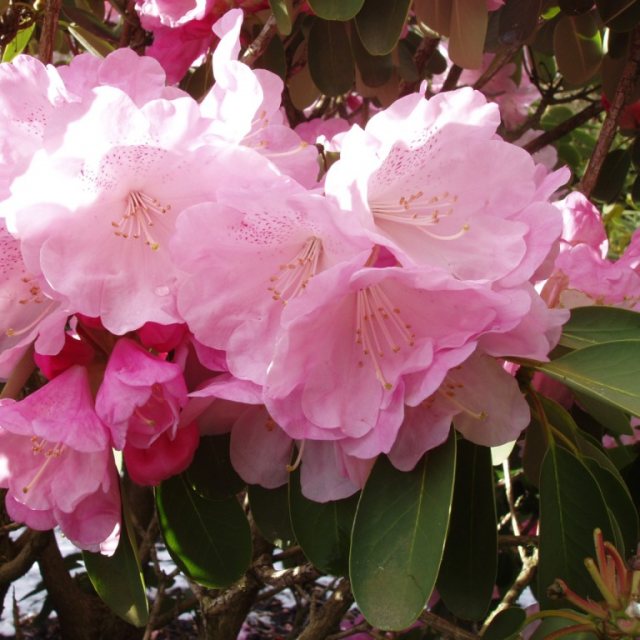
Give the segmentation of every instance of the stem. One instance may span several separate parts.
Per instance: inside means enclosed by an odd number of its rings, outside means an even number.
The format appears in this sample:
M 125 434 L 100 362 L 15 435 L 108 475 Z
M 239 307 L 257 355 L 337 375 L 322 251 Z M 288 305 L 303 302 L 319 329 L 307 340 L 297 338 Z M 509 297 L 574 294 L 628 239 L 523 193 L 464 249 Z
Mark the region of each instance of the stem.
M 16 365 L 0 393 L 0 398 L 10 398 L 17 399 L 26 383 L 36 367 L 33 358 L 33 345 L 30 345 Z
M 441 92 L 449 91 L 455 89 L 462 73 L 463 69 L 459 66 L 454 64 L 450 69 L 444 82 L 442 86 Z
M 425 66 L 436 50 L 441 38 L 430 36 L 425 36 L 421 41 L 417 48 L 413 58 L 418 74 L 418 80 L 413 82 L 401 81 L 399 95 L 401 97 L 417 91 L 419 88 Z
M 264 52 L 275 35 L 277 30 L 276 18 L 272 13 L 263 26 L 261 31 L 253 42 L 248 47 L 239 60 L 250 67 Z
M 632 32 L 629 56 L 615 91 L 612 103 L 601 130 L 588 166 L 578 188 L 588 199 L 595 186 L 604 161 L 614 138 L 618 126 L 618 122 L 624 107 L 627 103 L 638 75 L 638 71 L 640 63 L 640 26 L 636 26 Z
M 353 601 L 353 595 L 351 594 L 349 582 L 345 577 L 329 598 L 320 609 L 312 612 L 309 623 L 299 637 L 299 640 L 325 640 L 329 633 L 336 630 L 341 620 L 350 607 Z
M 39 45 L 39 58 L 43 64 L 49 64 L 52 60 L 55 41 L 55 37 L 58 25 L 59 14 L 61 9 L 62 0 L 47 0 L 44 11 L 44 20 L 41 33 Z
M 424 610 L 419 619 L 426 624 L 431 629 L 443 635 L 440 637 L 449 638 L 456 640 L 478 640 L 479 636 L 473 633 L 467 631 L 461 628 L 433 613 Z
M 489 66 L 473 85 L 474 89 L 479 90 L 487 84 L 511 59 L 520 49 L 520 45 L 514 45 L 494 57 Z

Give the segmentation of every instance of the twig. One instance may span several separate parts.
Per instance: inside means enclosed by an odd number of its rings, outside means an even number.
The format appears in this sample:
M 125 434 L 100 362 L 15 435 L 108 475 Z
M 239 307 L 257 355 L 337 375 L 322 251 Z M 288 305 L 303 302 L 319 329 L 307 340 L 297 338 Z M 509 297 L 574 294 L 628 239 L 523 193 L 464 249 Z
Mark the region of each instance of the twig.
M 520 45 L 515 45 L 495 55 L 488 67 L 476 81 L 473 85 L 474 89 L 479 90 L 487 84 L 505 65 L 509 63 L 511 59 L 520 49 Z
M 516 537 L 520 537 L 521 534 L 514 503 L 513 488 L 511 477 L 510 465 L 507 458 L 503 463 L 503 471 L 505 487 L 505 492 L 511 518 L 511 525 L 513 532 Z M 526 553 L 523 547 L 518 546 L 518 551 L 522 562 L 524 563 L 526 559 Z
M 136 32 L 143 31 L 140 22 L 139 17 L 135 9 L 135 0 L 128 0 L 125 11 L 122 15 L 123 19 L 123 24 L 121 34 L 119 41 L 118 47 L 122 48 L 130 46 Z M 139 50 L 140 46 L 136 43 L 135 49 Z
M 531 535 L 498 535 L 498 545 L 504 547 L 511 547 L 516 546 L 520 547 L 537 546 L 539 543 L 539 536 Z
M 442 634 L 444 638 L 449 638 L 453 640 L 478 640 L 479 636 L 476 635 L 461 628 L 431 612 L 425 611 L 420 615 L 420 620 L 426 624 L 430 628 Z
M 39 55 L 40 61 L 44 64 L 49 64 L 52 60 L 60 10 L 61 10 L 62 0 L 47 0 L 44 11 L 44 18 L 39 45 Z
M 360 632 L 368 632 L 371 630 L 371 626 L 366 622 L 362 622 L 349 628 L 334 634 L 332 634 L 326 637 L 326 640 L 341 640 L 344 638 L 348 638 Z
M 453 64 L 449 71 L 445 80 L 442 86 L 441 92 L 449 91 L 455 89 L 459 80 L 463 70 L 459 65 Z
M 584 109 L 561 123 L 552 129 L 533 139 L 523 147 L 527 151 L 533 154 L 546 146 L 551 144 L 598 115 L 603 111 L 603 106 L 599 103 L 592 103 Z
M 404 80 L 400 83 L 399 92 L 399 96 L 407 95 L 418 90 L 423 74 L 425 66 L 436 50 L 440 41 L 440 38 L 427 35 L 422 39 L 415 52 L 413 58 L 418 75 L 418 80 L 411 82 Z
M 277 30 L 277 25 L 275 16 L 271 14 L 263 26 L 263 28 L 255 39 L 247 48 L 241 57 L 240 61 L 250 66 L 262 55 L 275 35 Z
M 611 106 L 606 116 L 592 155 L 584 175 L 578 186 L 579 190 L 588 198 L 589 198 L 595 186 L 606 156 L 613 141 L 621 114 L 630 97 L 634 85 L 637 78 L 640 61 L 640 26 L 636 26 L 632 32 L 629 56 L 615 91 Z
M 353 602 L 353 596 L 351 593 L 349 580 L 344 578 L 329 598 L 320 609 L 312 608 L 309 623 L 299 637 L 299 640 L 326 640 L 328 634 L 335 629 Z
M 24 534 L 26 538 L 22 547 L 16 556 L 5 562 L 0 565 L 0 584 L 4 584 L 12 582 L 18 579 L 28 572 L 42 550 L 47 545 L 49 538 L 45 533 L 36 531 L 29 530 Z

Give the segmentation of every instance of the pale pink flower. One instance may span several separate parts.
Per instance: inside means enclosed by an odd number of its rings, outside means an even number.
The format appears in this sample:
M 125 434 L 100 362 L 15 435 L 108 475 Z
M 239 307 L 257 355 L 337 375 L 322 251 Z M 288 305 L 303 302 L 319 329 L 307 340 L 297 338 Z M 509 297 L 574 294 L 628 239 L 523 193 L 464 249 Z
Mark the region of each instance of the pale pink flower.
M 108 430 L 94 411 L 87 371 L 76 365 L 21 401 L 3 400 L 0 409 L 0 486 L 8 489 L 6 507 L 10 516 L 36 529 L 48 529 L 58 524 L 70 540 L 82 548 L 96 550 L 120 524 L 120 504 L 117 474 L 109 445 Z
M 579 191 L 574 191 L 561 200 L 553 203 L 562 213 L 563 227 L 561 237 L 561 251 L 580 244 L 586 244 L 600 254 L 601 258 L 606 258 L 608 251 L 608 239 L 601 215 L 597 208 Z

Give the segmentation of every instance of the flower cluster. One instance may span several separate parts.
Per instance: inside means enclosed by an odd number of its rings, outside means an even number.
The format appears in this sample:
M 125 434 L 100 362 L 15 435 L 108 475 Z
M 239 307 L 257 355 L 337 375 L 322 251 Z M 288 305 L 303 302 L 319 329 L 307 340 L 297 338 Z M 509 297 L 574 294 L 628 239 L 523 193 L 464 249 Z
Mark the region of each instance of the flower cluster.
M 85 54 L 57 69 L 25 56 L 0 66 L 0 124 L 5 142 L 0 156 L 1 366 L 5 374 L 34 360 L 48 381 L 21 401 L 5 399 L 0 406 L 0 486 L 6 488 L 10 516 L 40 530 L 57 524 L 79 547 L 105 548 L 120 525 L 118 477 L 112 450 L 120 450 L 129 476 L 137 483 L 154 485 L 188 467 L 201 434 L 231 432 L 231 461 L 245 481 L 275 488 L 285 482 L 296 449 L 304 494 L 320 502 L 349 496 L 362 487 L 377 455 L 387 454 L 398 469 L 411 470 L 425 452 L 446 440 L 451 423 L 469 440 L 492 447 L 515 439 L 529 421 L 529 410 L 516 381 L 502 366 L 506 356 L 545 360 L 569 312 L 547 307 L 531 282 L 548 277 L 563 218 L 548 199 L 568 178 L 566 170 L 550 173 L 522 149 L 498 138 L 499 108 L 468 87 L 426 99 L 419 92 L 400 99 L 365 124 L 340 133 L 340 158 L 319 182 L 317 151 L 289 126 L 280 106 L 281 80 L 266 70 L 253 70 L 238 61 L 242 12 L 233 9 L 212 26 L 219 41 L 212 60 L 216 84 L 200 103 L 169 85 L 158 62 L 121 49 L 101 60 Z M 141 8 L 150 18 L 159 2 L 144 2 Z M 203 18 L 204 2 L 184 24 Z

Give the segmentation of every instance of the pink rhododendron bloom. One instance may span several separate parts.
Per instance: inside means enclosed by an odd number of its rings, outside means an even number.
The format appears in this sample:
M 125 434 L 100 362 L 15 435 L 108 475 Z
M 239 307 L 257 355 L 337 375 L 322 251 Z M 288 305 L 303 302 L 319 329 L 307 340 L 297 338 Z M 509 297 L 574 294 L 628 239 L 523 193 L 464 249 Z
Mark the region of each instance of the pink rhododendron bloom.
M 117 475 L 109 444 L 109 435 L 106 427 L 94 411 L 87 372 L 83 367 L 74 366 L 20 402 L 3 399 L 0 410 L 0 486 L 8 489 L 6 507 L 11 517 L 36 529 L 48 529 L 58 524 L 70 540 L 82 548 L 96 550 L 120 524 L 120 503 Z
M 325 151 L 339 152 L 341 147 L 340 142 L 344 133 L 350 129 L 351 125 L 347 120 L 339 117 L 326 119 L 316 118 L 301 123 L 295 127 L 296 133 L 305 141 L 310 144 L 321 144 Z
M 561 220 L 556 209 L 538 196 L 538 173 L 530 155 L 520 148 L 502 141 L 495 136 L 499 115 L 495 106 L 487 103 L 481 94 L 470 89 L 460 89 L 425 100 L 418 94 L 406 96 L 372 118 L 364 131 L 354 126 L 343 138 L 340 160 L 330 167 L 326 180 L 326 192 L 345 210 L 357 216 L 373 240 L 388 247 L 402 264 L 423 264 L 446 269 L 459 279 L 485 281 L 503 280 L 512 286 L 528 279 L 547 255 L 561 231 Z M 478 171 L 478 167 L 489 159 L 500 171 Z
M 563 226 L 561 237 L 561 250 L 580 244 L 586 244 L 598 252 L 602 258 L 606 258 L 608 251 L 608 241 L 602 218 L 598 209 L 581 193 L 577 191 L 571 193 L 562 200 L 553 203 L 562 212 Z
M 46 355 L 35 353 L 34 358 L 35 362 L 44 376 L 50 380 L 62 373 L 73 366 L 78 365 L 86 367 L 91 363 L 95 355 L 95 350 L 86 342 L 74 337 L 67 333 L 64 339 L 64 345 L 59 353 L 55 355 Z

